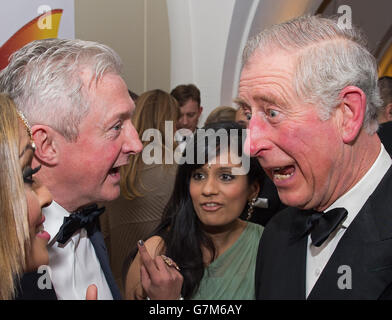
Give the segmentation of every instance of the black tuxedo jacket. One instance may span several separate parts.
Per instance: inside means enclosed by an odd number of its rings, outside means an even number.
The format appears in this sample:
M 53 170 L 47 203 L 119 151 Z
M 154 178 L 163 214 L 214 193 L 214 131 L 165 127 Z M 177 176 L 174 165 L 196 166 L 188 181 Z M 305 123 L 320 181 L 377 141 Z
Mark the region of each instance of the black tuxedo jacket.
M 378 132 L 380 139 L 388 153 L 392 156 L 392 121 L 388 122 L 380 124 Z
M 310 293 L 307 299 L 392 299 L 392 293 L 392 166 L 345 232 Z M 272 218 L 264 230 L 260 243 L 256 267 L 256 299 L 305 299 L 307 240 L 307 236 L 300 237 L 304 227 L 304 215 L 298 208 L 288 208 Z M 342 277 L 351 276 L 351 289 L 337 284 Z M 351 274 L 347 271 L 349 267 Z
M 89 235 L 90 240 L 92 243 L 97 257 L 99 261 L 114 300 L 118 300 L 122 299 L 120 291 L 115 281 L 111 270 L 107 251 L 103 237 L 100 230 L 98 222 L 95 227 Z M 52 285 L 52 289 L 39 289 L 38 284 L 38 280 L 43 275 L 36 272 L 31 272 L 24 275 L 21 280 L 21 285 L 16 300 L 56 300 L 57 297 Z

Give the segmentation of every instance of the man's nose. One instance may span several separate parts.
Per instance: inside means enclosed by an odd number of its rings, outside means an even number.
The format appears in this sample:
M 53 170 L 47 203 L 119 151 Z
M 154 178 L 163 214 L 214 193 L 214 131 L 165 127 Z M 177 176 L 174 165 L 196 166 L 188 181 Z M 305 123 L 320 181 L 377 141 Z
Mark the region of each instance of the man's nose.
M 267 137 L 267 133 L 268 129 L 266 124 L 264 123 L 264 119 L 258 116 L 252 116 L 252 118 L 249 122 L 246 138 L 244 145 L 244 152 L 248 155 L 252 157 L 256 156 L 260 156 L 259 152 L 269 149 L 269 143 Z
M 132 123 L 130 123 L 130 124 L 123 147 L 123 152 L 125 153 L 136 154 L 141 152 L 143 148 L 143 146 L 138 133 Z
M 189 121 L 187 116 L 184 116 L 182 119 L 182 121 L 183 125 L 187 125 Z

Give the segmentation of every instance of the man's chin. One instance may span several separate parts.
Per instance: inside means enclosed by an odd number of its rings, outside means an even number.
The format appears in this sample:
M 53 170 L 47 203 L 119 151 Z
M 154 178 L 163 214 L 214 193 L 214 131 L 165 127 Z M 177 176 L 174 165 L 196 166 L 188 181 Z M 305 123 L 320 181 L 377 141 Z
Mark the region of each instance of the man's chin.
M 281 190 L 277 187 L 278 194 L 281 201 L 281 202 L 287 206 L 293 207 L 302 208 L 307 205 L 307 201 L 304 200 L 306 199 L 302 199 L 300 194 L 298 194 L 291 192 L 287 190 Z
M 112 186 L 112 187 L 110 191 L 109 190 L 102 195 L 102 198 L 101 202 L 106 202 L 116 200 L 120 195 L 120 184 Z

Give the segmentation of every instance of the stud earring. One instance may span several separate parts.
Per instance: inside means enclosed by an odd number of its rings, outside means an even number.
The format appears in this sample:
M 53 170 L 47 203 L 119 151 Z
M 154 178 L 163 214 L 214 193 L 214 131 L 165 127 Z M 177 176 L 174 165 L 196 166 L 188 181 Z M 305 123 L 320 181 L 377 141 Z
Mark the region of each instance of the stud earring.
M 248 201 L 248 204 L 249 208 L 248 208 L 246 220 L 249 220 L 251 218 L 254 211 L 254 208 L 257 198 L 256 197 L 252 198 L 252 199 Z

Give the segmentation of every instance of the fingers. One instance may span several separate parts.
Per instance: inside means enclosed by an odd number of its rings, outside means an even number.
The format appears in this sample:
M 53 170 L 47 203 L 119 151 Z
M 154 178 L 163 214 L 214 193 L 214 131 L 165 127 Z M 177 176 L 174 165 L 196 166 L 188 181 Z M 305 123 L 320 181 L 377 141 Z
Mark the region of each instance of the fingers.
M 142 240 L 139 240 L 137 244 L 142 264 L 143 265 L 146 267 L 146 271 L 150 274 L 156 272 L 157 270 L 157 268 L 153 260 L 147 250 Z
M 152 259 L 143 241 L 138 241 L 138 245 L 140 260 L 140 278 L 143 289 L 146 295 L 152 299 L 177 299 L 180 297 L 183 280 L 183 278 L 176 263 L 170 258 L 163 255 L 161 256 L 155 256 Z
M 147 288 L 150 287 L 151 283 L 151 280 L 149 275 L 144 265 L 141 265 L 140 270 L 141 280 L 143 288 Z
M 148 297 L 152 300 L 172 300 L 179 299 L 181 295 L 181 291 L 183 282 L 183 276 L 173 267 L 169 267 L 164 261 L 160 255 L 155 258 L 155 262 L 159 271 L 153 274 L 149 275 L 142 264 L 141 268 L 142 286 Z
M 161 256 L 157 256 L 155 259 L 155 264 L 156 262 L 157 268 L 161 271 L 166 271 L 166 273 L 171 274 L 173 270 L 174 272 L 175 270 L 173 265 L 169 266 L 167 260 L 164 259 L 172 259 L 165 257 L 167 256 L 161 255 Z
M 140 269 L 142 283 L 144 288 L 149 287 L 153 283 L 157 283 L 163 277 L 167 277 L 167 272 L 165 272 L 165 264 L 158 261 L 157 257 L 154 259 L 152 259 L 146 248 L 143 241 L 139 239 L 138 243 L 138 247 L 141 261 L 141 269 Z
M 86 295 L 86 300 L 97 300 L 97 294 L 98 290 L 96 286 L 96 285 L 93 284 L 91 285 L 87 288 Z
M 176 263 L 170 258 L 164 255 L 161 255 L 161 256 L 163 260 L 169 267 L 173 267 L 178 271 L 180 271 L 180 269 Z

